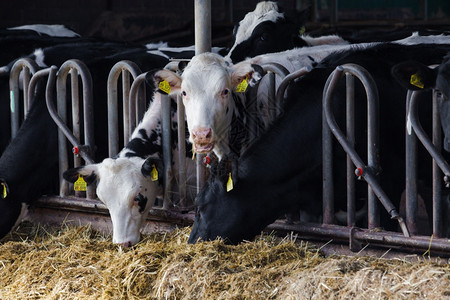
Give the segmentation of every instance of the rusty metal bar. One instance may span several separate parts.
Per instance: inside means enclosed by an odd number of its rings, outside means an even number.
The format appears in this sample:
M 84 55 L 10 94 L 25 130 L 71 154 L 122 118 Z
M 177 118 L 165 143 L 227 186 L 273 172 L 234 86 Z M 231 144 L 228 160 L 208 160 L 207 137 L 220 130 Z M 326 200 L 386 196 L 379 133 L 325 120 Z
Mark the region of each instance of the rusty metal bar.
M 22 86 L 23 90 L 23 99 L 24 97 L 23 105 L 24 117 L 26 116 L 30 104 L 30 100 L 28 97 L 28 92 L 30 77 L 30 73 L 35 74 L 39 68 L 36 63 L 32 60 L 28 58 L 23 58 L 16 61 L 13 65 L 10 72 L 9 86 L 10 88 L 10 99 L 11 121 L 11 138 L 15 137 L 19 128 L 20 118 L 20 106 L 19 102 L 20 98 L 20 88 L 19 77 L 22 72 L 23 78 Z
M 376 118 L 378 117 L 378 96 L 375 83 L 369 73 L 363 68 L 357 65 L 351 64 L 346 64 L 336 68 L 330 76 L 331 80 L 328 82 L 324 91 L 323 106 L 327 123 L 335 137 L 352 160 L 354 164 L 368 184 L 369 192 L 368 207 L 369 211 L 368 215 L 369 219 L 369 229 L 377 227 L 379 223 L 379 216 L 376 204 L 375 194 L 393 219 L 397 220 L 405 236 L 410 236 L 402 217 L 398 214 L 397 210 L 393 205 L 378 183 L 376 173 L 379 167 L 376 147 L 378 144 L 378 122 Z M 365 89 L 367 95 L 368 109 L 368 165 L 366 166 L 353 148 L 349 143 L 337 124 L 333 114 L 331 106 L 332 98 L 332 93 L 340 78 L 345 72 L 350 73 L 359 79 L 362 83 Z
M 109 157 L 115 156 L 119 151 L 119 139 L 118 124 L 119 120 L 118 111 L 118 97 L 117 84 L 119 76 L 122 75 L 123 105 L 123 120 L 124 132 L 123 130 L 124 147 L 128 141 L 131 131 L 129 127 L 129 112 L 130 86 L 129 88 L 130 81 L 126 74 L 131 74 L 134 80 L 141 72 L 140 68 L 133 62 L 129 61 L 120 61 L 113 66 L 108 76 L 107 86 L 108 110 L 108 137 Z

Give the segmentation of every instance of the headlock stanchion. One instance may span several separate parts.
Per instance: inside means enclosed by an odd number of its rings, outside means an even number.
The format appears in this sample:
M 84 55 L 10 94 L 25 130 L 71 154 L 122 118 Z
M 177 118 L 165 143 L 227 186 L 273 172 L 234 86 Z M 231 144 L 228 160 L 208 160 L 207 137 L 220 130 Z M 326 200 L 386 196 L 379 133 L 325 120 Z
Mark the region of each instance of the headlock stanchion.
M 433 216 L 432 222 L 433 226 L 433 235 L 436 237 L 445 237 L 443 213 L 443 201 L 441 192 L 443 179 L 448 186 L 450 179 L 450 167 L 448 163 L 444 158 L 439 150 L 442 146 L 442 138 L 440 122 L 440 117 L 438 109 L 438 103 L 436 98 L 435 91 L 433 91 L 432 111 L 433 135 L 433 140 L 431 141 L 420 123 L 418 115 L 419 94 L 423 92 L 415 91 L 408 94 L 411 97 L 408 97 L 409 112 L 408 116 L 417 138 L 418 138 L 433 159 L 433 191 L 432 196 L 433 208 L 432 212 Z M 406 218 L 408 226 L 416 223 L 416 214 L 414 209 L 417 209 L 417 196 L 414 195 L 414 190 L 417 194 L 417 188 L 415 183 L 417 174 L 414 172 L 407 175 L 415 184 L 411 187 L 416 189 L 406 193 Z M 411 138 L 415 144 L 415 136 L 410 133 Z M 417 160 L 415 155 L 411 162 L 415 164 Z
M 28 96 L 30 77 L 34 74 L 40 69 L 36 63 L 32 60 L 28 58 L 23 58 L 16 61 L 13 65 L 10 72 L 9 87 L 10 85 L 10 99 L 11 121 L 11 136 L 13 139 L 16 135 L 19 128 L 20 118 L 20 107 L 19 103 L 20 95 L 20 74 L 22 74 L 23 104 L 23 112 L 24 118 L 28 111 L 31 99 Z
M 47 85 L 46 96 L 47 107 L 51 116 L 59 128 L 58 137 L 59 166 L 60 186 L 60 196 L 63 197 L 69 195 L 69 185 L 66 181 L 62 179 L 62 173 L 69 168 L 68 155 L 66 137 L 74 147 L 75 152 L 74 166 L 79 166 L 80 162 L 78 158 L 78 154 L 89 164 L 94 163 L 91 152 L 94 145 L 94 136 L 92 86 L 92 79 L 90 73 L 85 64 L 78 60 L 69 60 L 64 63 L 56 74 L 56 67 L 52 67 Z M 73 133 L 66 124 L 67 120 L 66 79 L 69 73 L 71 74 L 71 78 L 73 123 Z M 80 126 L 80 113 L 76 114 L 80 101 L 78 93 L 78 76 L 81 77 L 83 88 L 83 113 L 84 145 L 80 144 L 81 133 Z M 91 199 L 95 199 L 95 186 L 90 185 L 87 191 L 87 198 Z M 53 91 L 55 83 L 55 75 L 56 75 L 57 103 L 58 111 L 56 111 L 53 101 L 54 96 Z
M 375 195 L 376 195 L 384 207 L 393 219 L 397 220 L 403 233 L 407 237 L 410 235 L 406 225 L 394 206 L 379 184 L 377 179 L 376 172 L 379 168 L 378 151 L 376 147 L 378 143 L 378 95 L 376 85 L 370 74 L 363 68 L 357 65 L 352 64 L 348 64 L 337 67 L 329 77 L 325 86 L 323 96 L 323 149 L 324 191 L 324 223 L 329 224 L 333 222 L 334 209 L 333 205 L 332 164 L 332 147 L 331 133 L 334 135 L 356 167 L 357 175 L 364 178 L 368 185 L 368 226 L 370 230 L 379 226 L 379 215 Z M 332 94 L 338 82 L 346 73 L 348 73 L 358 78 L 362 83 L 365 89 L 367 95 L 368 111 L 368 121 L 367 128 L 368 136 L 367 147 L 368 163 L 366 166 L 337 124 L 331 108 Z
M 109 157 L 115 156 L 119 151 L 119 141 L 118 124 L 119 120 L 118 111 L 118 99 L 117 82 L 120 75 L 122 75 L 123 123 L 124 131 L 123 142 L 125 146 L 128 141 L 132 131 L 129 127 L 130 123 L 129 118 L 130 113 L 129 110 L 130 88 L 130 79 L 129 75 L 131 74 L 134 80 L 141 72 L 140 68 L 133 62 L 129 61 L 120 61 L 114 65 L 110 71 L 107 84 L 108 98 L 108 129 Z M 144 99 L 145 95 L 143 95 Z

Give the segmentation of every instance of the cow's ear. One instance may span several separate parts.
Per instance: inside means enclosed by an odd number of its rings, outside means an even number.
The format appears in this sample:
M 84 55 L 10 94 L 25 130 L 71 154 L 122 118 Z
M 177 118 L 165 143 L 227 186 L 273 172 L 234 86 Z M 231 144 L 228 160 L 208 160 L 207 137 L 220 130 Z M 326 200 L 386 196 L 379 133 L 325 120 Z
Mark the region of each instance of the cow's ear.
M 68 181 L 72 183 L 73 183 L 78 180 L 79 176 L 83 176 L 84 179 L 88 185 L 92 184 L 93 182 L 97 182 L 98 178 L 96 172 L 98 168 L 96 164 L 91 164 L 93 165 L 88 165 L 70 169 L 65 171 L 63 174 L 63 178 Z
M 181 76 L 177 75 L 175 72 L 165 69 L 155 71 L 151 71 L 147 73 L 146 78 L 147 84 L 153 87 L 154 90 L 162 91 L 164 93 L 169 94 L 174 93 L 178 93 L 180 90 L 182 80 Z
M 0 178 L 0 199 L 4 199 L 8 197 L 10 191 L 7 183 L 3 178 Z
M 163 160 L 157 157 L 150 157 L 145 160 L 145 161 L 142 166 L 141 169 L 142 174 L 146 177 L 151 177 L 152 181 L 156 181 L 157 179 L 162 185 L 163 179 Z M 154 172 L 156 171 L 157 173 Z
M 405 88 L 411 90 L 425 90 L 434 88 L 436 83 L 437 73 L 437 69 L 432 69 L 418 62 L 410 61 L 400 63 L 394 66 L 391 71 L 394 78 Z
M 256 64 L 252 64 L 245 61 L 234 65 L 232 73 L 232 84 L 234 89 L 246 78 L 249 86 L 254 86 L 264 75 L 264 71 L 262 67 Z

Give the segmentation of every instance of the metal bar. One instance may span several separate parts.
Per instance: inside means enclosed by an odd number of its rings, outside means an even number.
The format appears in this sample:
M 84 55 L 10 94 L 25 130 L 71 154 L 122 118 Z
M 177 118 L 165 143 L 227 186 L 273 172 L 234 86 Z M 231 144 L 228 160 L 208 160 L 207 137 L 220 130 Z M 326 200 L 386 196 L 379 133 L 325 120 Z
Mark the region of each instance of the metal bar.
M 13 65 L 10 72 L 9 86 L 10 88 L 10 99 L 11 121 L 11 138 L 15 137 L 19 128 L 20 118 L 20 107 L 19 103 L 20 97 L 19 81 L 20 73 L 34 74 L 39 68 L 36 63 L 32 60 L 28 58 L 23 58 L 16 61 Z M 28 89 L 27 91 L 28 82 L 24 82 L 24 103 L 23 108 L 27 107 L 27 103 L 29 103 L 28 96 Z M 24 117 L 26 116 L 27 110 L 24 110 Z
M 134 78 L 133 84 L 131 86 L 129 94 L 129 124 L 130 122 L 129 128 L 130 132 L 129 135 L 130 137 L 137 126 L 141 118 L 141 116 L 143 112 L 140 112 L 139 105 L 138 106 L 139 98 L 139 90 L 141 86 L 141 84 L 145 81 L 147 74 L 148 73 L 143 73 Z
M 44 77 L 48 76 L 50 72 L 50 68 L 46 68 L 38 71 L 31 77 L 28 90 L 28 99 L 33 100 L 36 87 L 38 81 Z M 31 106 L 31 101 L 30 104 Z
M 171 115 L 171 98 L 167 95 L 161 95 L 161 115 L 162 137 L 162 148 L 163 152 L 164 172 L 164 188 L 163 209 L 169 209 L 170 207 L 169 191 L 171 190 L 172 176 L 172 170 L 171 135 L 172 124 Z
M 202 53 L 211 51 L 211 0 L 194 0 L 194 6 L 195 28 L 195 54 L 197 55 Z
M 276 99 L 277 103 L 281 103 L 284 97 L 284 94 L 287 88 L 291 81 L 304 75 L 312 70 L 312 68 L 308 66 L 300 69 L 285 76 L 284 78 L 278 87 L 278 89 L 276 95 Z
M 417 188 L 417 137 L 412 127 L 410 106 L 412 91 L 408 90 L 406 102 L 406 116 L 405 149 L 405 174 L 406 178 L 405 183 L 405 217 L 407 226 L 412 235 L 416 235 L 418 231 L 416 224 L 417 224 L 418 193 Z
M 443 215 L 442 194 L 441 195 L 443 173 L 434 159 L 433 158 L 432 167 L 432 188 L 433 192 L 432 201 L 433 205 L 432 206 L 432 225 L 433 235 L 436 237 L 444 237 L 443 219 Z M 441 121 L 440 116 L 437 96 L 435 91 L 433 91 L 432 95 L 432 142 L 436 149 L 442 149 L 442 140 Z
M 75 138 L 79 141 L 81 140 L 81 135 L 80 112 L 80 107 L 79 88 L 78 73 L 76 69 L 71 69 L 69 73 L 71 80 L 71 92 L 72 114 L 72 131 Z M 81 158 L 78 156 L 74 156 L 74 167 L 77 167 L 81 165 Z
M 112 157 L 116 155 L 119 151 L 119 139 L 118 124 L 119 120 L 118 111 L 118 98 L 117 83 L 118 79 L 121 74 L 130 73 L 133 77 L 134 80 L 141 72 L 140 68 L 133 62 L 129 61 L 120 61 L 112 67 L 108 76 L 107 87 L 108 111 L 108 138 L 109 156 Z M 129 81 L 125 78 L 122 82 L 126 85 L 121 87 L 124 91 L 123 96 L 123 115 L 124 123 L 124 130 L 123 134 L 124 140 L 124 144 L 126 144 L 132 131 L 129 127 L 130 122 L 126 122 L 129 118 L 129 111 L 128 113 L 129 105 Z
M 326 118 L 325 109 L 322 109 L 322 164 L 323 162 L 322 170 L 323 176 L 322 180 L 323 196 L 323 221 L 322 219 L 323 224 L 334 224 L 335 222 L 334 217 L 335 219 L 334 198 L 334 191 L 333 168 L 333 145 L 334 141 L 332 138 L 332 134 Z M 323 95 L 322 106 L 325 107 L 325 102 L 326 94 L 331 86 L 329 85 L 336 84 L 332 80 L 338 80 L 338 76 L 329 76 L 324 87 L 323 91 Z M 335 72 L 343 72 L 340 70 L 335 70 L 332 74 Z
M 355 135 L 354 98 L 355 95 L 354 90 L 354 76 L 348 73 L 346 75 L 346 134 L 348 142 L 353 148 L 355 144 Z M 350 158 L 347 154 L 347 221 L 347 226 L 355 226 L 355 181 L 354 166 Z
M 324 91 L 324 110 L 326 120 L 331 131 L 334 135 L 345 151 L 351 158 L 356 167 L 361 171 L 362 175 L 371 189 L 369 196 L 374 193 L 378 198 L 393 219 L 397 219 L 405 237 L 410 235 L 403 220 L 392 203 L 379 185 L 376 174 L 378 167 L 378 154 L 375 146 L 378 145 L 378 127 L 377 120 L 374 118 L 378 116 L 378 96 L 375 83 L 369 73 L 362 67 L 352 64 L 348 64 L 337 67 L 330 76 L 331 80 Z M 351 145 L 350 146 L 344 135 L 338 126 L 334 117 L 331 106 L 332 99 L 331 95 L 337 83 L 343 72 L 349 72 L 358 78 L 362 83 L 366 91 L 368 104 L 368 166 L 365 166 L 363 162 Z M 369 230 L 378 225 L 376 218 L 378 217 L 375 201 L 369 197 L 368 210 L 369 208 Z
M 186 188 L 187 175 L 186 170 L 186 137 L 185 114 L 185 109 L 181 95 L 177 95 L 177 111 L 178 133 L 178 149 L 179 163 L 178 186 L 179 192 L 180 206 L 183 208 L 187 207 Z

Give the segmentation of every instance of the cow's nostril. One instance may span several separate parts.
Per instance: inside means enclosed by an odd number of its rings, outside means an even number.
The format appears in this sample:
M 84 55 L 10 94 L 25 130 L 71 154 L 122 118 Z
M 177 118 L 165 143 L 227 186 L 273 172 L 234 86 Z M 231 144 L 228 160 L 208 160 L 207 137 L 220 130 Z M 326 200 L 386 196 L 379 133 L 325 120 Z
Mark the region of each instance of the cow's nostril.
M 126 248 L 130 248 L 132 245 L 131 241 L 129 241 L 127 242 L 121 243 L 121 246 Z

